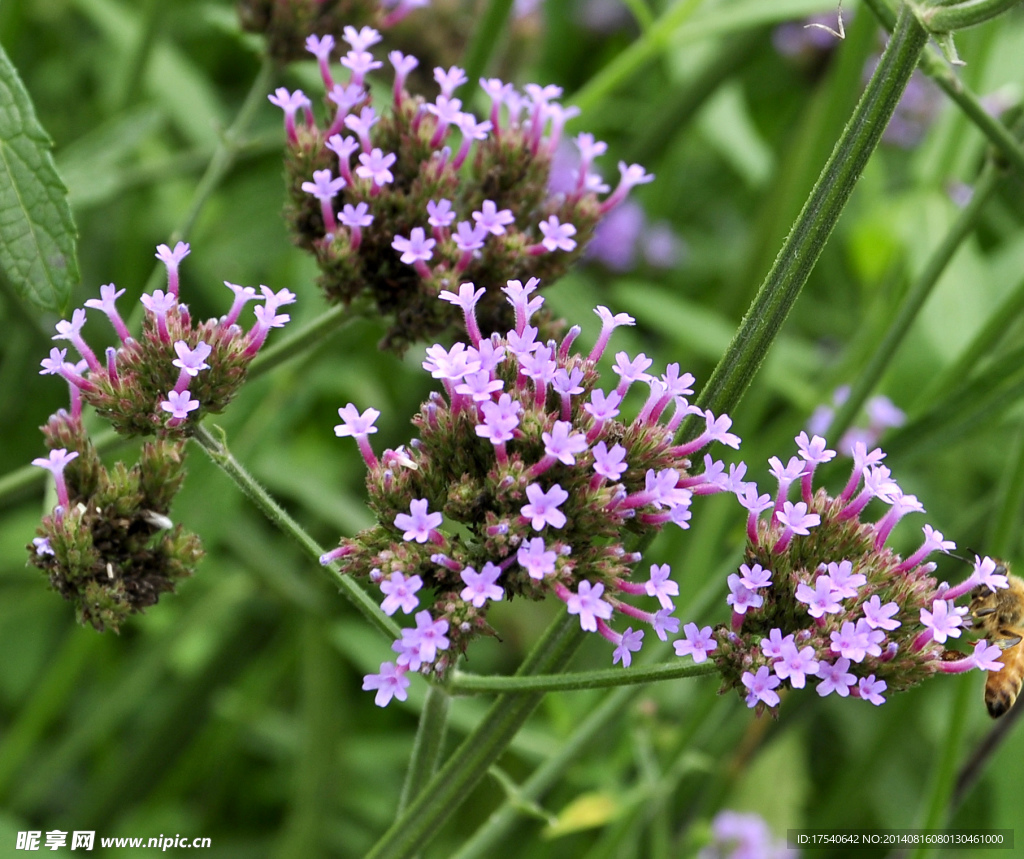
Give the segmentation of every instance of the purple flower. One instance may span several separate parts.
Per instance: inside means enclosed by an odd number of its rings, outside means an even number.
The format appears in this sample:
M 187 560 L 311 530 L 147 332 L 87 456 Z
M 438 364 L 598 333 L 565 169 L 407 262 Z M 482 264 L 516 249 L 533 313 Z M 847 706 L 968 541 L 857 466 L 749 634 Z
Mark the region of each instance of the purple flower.
M 763 597 L 750 590 L 742 584 L 739 576 L 735 574 L 730 574 L 727 579 L 730 592 L 726 599 L 727 604 L 731 605 L 735 613 L 739 615 L 745 614 L 748 608 L 757 608 L 764 604 Z
M 504 591 L 496 583 L 502 572 L 501 568 L 491 562 L 487 562 L 479 573 L 472 567 L 468 566 L 459 574 L 466 586 L 460 593 L 461 599 L 470 602 L 477 608 L 481 608 L 488 599 L 497 601 L 503 599 Z
M 472 216 L 478 227 L 493 235 L 502 235 L 506 233 L 505 227 L 514 223 L 514 216 L 510 209 L 498 210 L 496 204 L 490 200 L 484 200 L 481 206 L 481 210 L 473 212 Z
M 861 662 L 867 654 L 867 649 L 871 643 L 866 634 L 860 633 L 852 622 L 847 621 L 842 624 L 841 630 L 831 632 L 831 650 L 854 662 Z
M 783 654 L 782 648 L 788 643 L 792 644 L 795 637 L 791 634 L 783 637 L 780 629 L 774 628 L 770 630 L 769 637 L 761 640 L 761 648 L 766 658 L 770 659 L 777 658 L 781 658 Z
M 394 177 L 389 168 L 396 162 L 397 156 L 393 153 L 384 154 L 380 148 L 375 148 L 369 153 L 360 153 L 359 158 L 360 166 L 356 168 L 356 173 L 359 177 L 371 180 L 373 189 L 394 182 Z
M 407 690 L 411 681 L 405 676 L 406 669 L 398 667 L 392 662 L 385 662 L 380 667 L 380 673 L 367 675 L 363 679 L 362 690 L 378 690 L 375 699 L 375 704 L 380 707 L 386 706 L 393 697 L 400 701 L 405 701 L 407 697 Z
M 545 542 L 541 537 L 532 538 L 517 550 L 517 562 L 526 569 L 531 578 L 541 580 L 547 575 L 554 573 L 557 555 L 555 551 L 547 550 Z
M 833 590 L 838 598 L 857 598 L 858 588 L 866 584 L 866 575 L 859 573 L 852 573 L 852 563 L 846 559 L 838 563 L 833 562 L 828 564 L 826 568 Z
M 526 495 L 530 502 L 521 508 L 522 515 L 531 520 L 533 530 L 541 531 L 547 524 L 556 529 L 564 527 L 567 520 L 565 515 L 557 508 L 568 499 L 569 495 L 561 486 L 556 483 L 545 493 L 539 484 L 533 483 L 526 487 Z
M 834 691 L 841 697 L 847 697 L 850 693 L 850 689 L 858 679 L 848 671 L 850 660 L 844 657 L 839 657 L 833 665 L 823 661 L 819 662 L 818 675 L 820 679 L 816 688 L 818 694 L 823 697 Z
M 804 688 L 806 676 L 818 674 L 819 662 L 814 659 L 814 647 L 808 646 L 798 650 L 790 635 L 780 646 L 780 658 L 772 666 L 775 673 L 781 680 L 789 679 L 790 685 L 794 688 Z
M 710 652 L 717 649 L 718 645 L 713 636 L 713 630 L 709 625 L 699 629 L 695 623 L 686 623 L 683 628 L 685 638 L 674 642 L 674 648 L 677 656 L 691 656 L 694 663 L 702 663 L 706 661 Z
M 859 680 L 858 686 L 859 696 L 863 699 L 877 706 L 883 704 L 886 699 L 880 694 L 885 691 L 887 687 L 887 683 L 883 680 L 876 680 L 874 674 L 871 674 L 866 677 Z
M 626 449 L 616 442 L 610 450 L 607 449 L 606 442 L 602 440 L 592 450 L 594 461 L 593 469 L 596 473 L 612 481 L 618 481 L 629 465 L 624 460 Z
M 64 447 L 56 450 L 51 450 L 47 458 L 37 458 L 32 460 L 32 465 L 43 468 L 51 472 L 55 482 L 59 506 L 66 508 L 69 504 L 69 497 L 63 472 L 67 464 L 79 456 L 77 451 L 68 452 Z
M 881 605 L 879 595 L 873 595 L 868 601 L 862 605 L 865 620 L 873 628 L 885 630 L 894 630 L 900 626 L 901 622 L 892 618 L 900 611 L 897 603 L 891 602 Z
M 967 658 L 980 670 L 993 672 L 1002 670 L 1004 666 L 1001 660 L 1003 651 L 996 645 L 989 645 L 985 639 L 981 639 L 975 643 L 974 652 Z
M 581 627 L 584 631 L 596 631 L 598 619 L 606 620 L 610 618 L 613 610 L 611 604 L 601 599 L 604 588 L 604 583 L 591 584 L 588 580 L 581 580 L 576 594 L 570 593 L 566 602 L 568 614 L 579 615 Z
M 631 663 L 632 653 L 641 650 L 644 634 L 643 630 L 634 631 L 631 626 L 627 628 L 620 638 L 617 646 L 613 652 L 613 665 L 618 663 L 621 659 L 623 667 L 629 667 Z
M 439 228 L 445 228 L 449 227 L 456 217 L 456 213 L 452 209 L 451 201 L 446 199 L 442 199 L 436 202 L 432 200 L 427 203 L 428 222 L 432 227 Z
M 755 563 L 752 568 L 745 564 L 741 564 L 739 569 L 740 575 L 739 580 L 742 585 L 749 590 L 755 590 L 764 587 L 768 587 L 772 585 L 771 578 L 772 574 L 770 570 L 765 569 L 759 564 Z
M 836 613 L 840 611 L 841 607 L 834 590 L 829 575 L 818 575 L 813 587 L 801 582 L 796 589 L 795 596 L 798 601 L 805 603 L 808 607 L 807 611 L 813 618 L 820 618 L 826 613 Z
M 407 666 L 409 670 L 416 671 L 424 664 L 430 664 L 436 659 L 438 650 L 447 650 L 451 643 L 445 634 L 449 627 L 449 622 L 445 619 L 434 620 L 429 611 L 423 610 L 415 615 L 416 629 L 403 628 L 401 640 L 393 643 L 392 649 L 399 653 L 398 660 L 399 666 Z
M 389 616 L 393 615 L 400 607 L 405 614 L 410 614 L 419 605 L 419 598 L 414 595 L 423 587 L 423 582 L 420 576 L 416 575 L 409 577 L 404 576 L 400 571 L 394 571 L 390 577 L 381 580 L 380 587 L 385 596 L 381 606 L 382 610 Z
M 175 425 L 186 419 L 190 412 L 199 408 L 200 404 L 198 400 L 192 400 L 188 389 L 180 391 L 172 390 L 168 392 L 167 399 L 160 402 L 161 409 L 172 414 L 169 423 Z
M 959 609 L 943 599 L 935 599 L 931 611 L 921 608 L 920 613 L 920 620 L 923 626 L 930 630 L 932 639 L 941 645 L 949 638 L 958 638 L 961 633 L 962 618 Z
M 761 666 L 755 675 L 748 671 L 743 673 L 741 680 L 749 691 L 746 697 L 747 707 L 754 707 L 760 701 L 771 707 L 777 706 L 780 701 L 779 695 L 773 690 L 780 685 L 781 681 L 777 676 L 773 675 L 767 666 Z
M 489 439 L 495 445 L 502 444 L 514 438 L 514 430 L 519 426 L 519 416 L 523 407 L 507 393 L 503 393 L 497 402 L 490 401 L 484 402 L 480 405 L 483 421 L 475 427 L 475 431 L 478 436 Z
M 575 465 L 575 457 L 585 452 L 589 448 L 584 433 L 573 432 L 573 425 L 567 421 L 555 421 L 551 433 L 543 432 L 542 437 L 547 455 L 553 457 L 565 465 Z
M 195 378 L 201 370 L 210 368 L 206 361 L 212 351 L 212 347 L 201 340 L 195 347 L 190 349 L 187 343 L 181 339 L 174 343 L 174 349 L 179 358 L 173 359 L 172 364 L 180 369 L 184 375 Z
M 577 244 L 575 240 L 571 238 L 578 231 L 571 223 L 561 224 L 557 216 L 552 215 L 545 221 L 541 221 L 538 226 L 544 237 L 540 244 L 545 249 L 550 252 L 557 250 L 570 251 L 574 250 Z
M 648 596 L 657 597 L 663 608 L 671 608 L 675 605 L 670 597 L 679 595 L 679 585 L 670 578 L 671 569 L 667 563 L 662 565 L 651 565 L 650 572 L 652 577 L 643 585 Z
M 442 523 L 443 517 L 440 512 L 428 513 L 428 499 L 413 499 L 410 506 L 410 514 L 401 513 L 396 515 L 394 522 L 395 527 L 403 531 L 403 540 L 408 541 L 414 541 L 421 544 L 430 539 L 432 534 Z

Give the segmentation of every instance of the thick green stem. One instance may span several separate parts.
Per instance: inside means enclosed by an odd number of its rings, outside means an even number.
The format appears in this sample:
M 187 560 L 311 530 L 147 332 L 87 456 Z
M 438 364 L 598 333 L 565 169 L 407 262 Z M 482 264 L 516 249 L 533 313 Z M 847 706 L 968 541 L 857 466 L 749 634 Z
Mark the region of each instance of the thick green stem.
M 223 440 L 217 440 L 205 426 L 200 425 L 196 429 L 193 438 L 203 449 L 214 463 L 231 478 L 242 491 L 276 527 L 293 538 L 311 558 L 318 562 L 324 551 L 254 478 L 231 454 Z M 349 577 L 341 574 L 336 565 L 332 564 L 325 567 L 334 582 L 370 622 L 391 639 L 400 638 L 400 628 L 382 612 L 377 604 Z
M 621 668 L 550 676 L 484 676 L 455 672 L 450 684 L 450 690 L 454 695 L 537 691 L 575 691 L 588 689 L 635 685 L 653 682 L 714 674 L 719 671 L 713 663 L 695 664 L 687 662 L 682 664 L 669 663 L 625 669 Z
M 606 697 L 602 703 L 590 713 L 569 737 L 559 743 L 557 751 L 542 764 L 520 787 L 515 796 L 505 801 L 458 851 L 451 859 L 474 859 L 491 856 L 519 817 L 523 803 L 538 800 L 565 771 L 574 760 L 584 752 L 594 737 L 624 710 L 634 698 L 636 690 L 620 689 Z
M 905 6 L 900 13 L 896 29 L 848 123 L 728 349 L 701 393 L 699 407 L 719 413 L 728 412 L 738 404 L 757 371 L 811 272 L 871 154 L 875 149 L 926 44 L 927 34 Z
M 441 757 L 447 726 L 448 715 L 452 698 L 447 690 L 437 685 L 429 685 L 417 730 L 416 738 L 397 811 L 401 813 L 435 773 Z
M 440 827 L 470 795 L 474 787 L 503 753 L 526 720 L 543 699 L 542 691 L 522 694 L 509 693 L 499 696 L 481 723 L 461 744 L 368 854 L 366 859 L 397 859 L 410 856 L 423 849 Z M 557 672 L 567 665 L 584 636 L 576 617 L 563 613 L 556 620 L 520 666 L 518 676 Z
M 962 210 L 949 231 L 932 253 L 922 270 L 909 289 L 895 318 L 887 328 L 882 341 L 873 349 L 867 365 L 857 376 L 847 399 L 837 410 L 829 429 L 829 435 L 835 440 L 841 437 L 881 378 L 948 264 L 962 243 L 974 230 L 987 203 L 997 188 L 1002 173 L 990 165 L 983 173 L 967 206 Z

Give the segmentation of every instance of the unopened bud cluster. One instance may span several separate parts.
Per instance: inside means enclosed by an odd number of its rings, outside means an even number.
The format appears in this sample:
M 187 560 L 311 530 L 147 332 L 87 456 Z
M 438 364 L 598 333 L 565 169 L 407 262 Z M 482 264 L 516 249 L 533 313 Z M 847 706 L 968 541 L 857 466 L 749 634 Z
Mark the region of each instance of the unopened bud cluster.
M 197 536 L 169 519 L 170 505 L 183 480 L 183 441 L 157 440 L 144 444 L 138 462 L 128 468 L 122 461 L 106 469 L 78 419 L 61 410 L 42 428 L 51 454 L 32 463 L 52 472 L 57 492 L 57 505 L 43 519 L 29 548 L 31 563 L 46 573 L 52 587 L 74 605 L 79 622 L 99 630 L 117 630 L 126 617 L 158 602 L 160 594 L 174 590 L 177 580 L 191 575 L 203 553 Z
M 523 93 L 497 79 L 479 81 L 493 107 L 484 121 L 464 109 L 456 91 L 469 82 L 462 68 L 433 69 L 440 92 L 431 102 L 406 90 L 407 75 L 419 64 L 416 58 L 394 50 L 387 56 L 394 73 L 390 105 L 383 106 L 368 87 L 368 76 L 383 65 L 369 50 L 381 39 L 376 29 L 347 27 L 343 37 L 351 49 L 341 58 L 346 80 L 336 81 L 330 60 L 337 44 L 331 35 L 308 37 L 307 48 L 317 58 L 327 95 L 328 117 L 318 126 L 309 99 L 302 91 L 277 90 L 269 99 L 284 110 L 289 147 L 285 158 L 289 201 L 285 214 L 297 243 L 315 254 L 321 271 L 320 284 L 330 301 L 347 303 L 364 293 L 372 296 L 381 312 L 393 320 L 384 345 L 399 350 L 414 341 L 443 334 L 458 336 L 458 317 L 436 296 L 466 280 L 488 285 L 535 277 L 551 283 L 579 257 L 602 216 L 625 198 L 632 187 L 653 179 L 638 165 L 619 164 L 621 179 L 611 194 L 592 164 L 607 147 L 587 133 L 575 138 L 582 160 L 569 192 L 550 191 L 551 161 L 566 121 L 577 112 L 556 102 L 561 88 L 528 84 Z M 506 330 L 512 322 L 495 288 L 480 303 L 477 316 L 485 330 Z
M 967 609 L 954 601 L 978 588 L 1006 588 L 1007 580 L 990 558 L 978 559 L 971 577 L 954 587 L 936 581 L 930 555 L 956 546 L 926 524 L 922 546 L 906 559 L 885 544 L 894 526 L 905 514 L 924 511 L 916 497 L 904 493 L 881 462 L 885 454 L 877 448 L 869 452 L 863 442 L 854 443 L 852 474 L 837 498 L 811 485 L 816 466 L 836 456 L 820 436 L 796 438 L 800 454 L 785 464 L 773 456 L 770 471 L 779 484 L 775 497 L 763 494 L 738 471 L 727 485 L 748 511 L 746 561 L 728 579 L 731 623 L 714 629 L 686 624 L 687 639 L 676 643 L 676 652 L 702 662 L 710 655 L 723 675 L 723 689 L 737 688 L 750 707 L 775 708 L 780 702 L 779 689 L 813 687 L 819 695 L 854 696 L 881 705 L 888 693 L 904 690 L 939 672 L 954 673 L 972 669 L 999 670 L 999 647 L 982 640 L 975 643 L 973 653 L 962 657 L 943 648 L 948 639 L 959 638 Z M 865 521 L 861 516 L 872 498 L 889 507 L 878 521 Z M 800 501 L 789 501 L 792 485 L 799 485 Z
M 700 412 L 688 403 L 693 377 L 672 364 L 662 376 L 649 375 L 650 358 L 618 353 L 612 370 L 618 377 L 606 391 L 596 367 L 616 326 L 633 324 L 631 317 L 596 308 L 603 328 L 593 349 L 586 356 L 571 351 L 580 327 L 574 326 L 561 342 L 537 340 L 538 328 L 528 323 L 544 299 L 531 296 L 537 284 L 512 281 L 503 290 L 514 311 L 515 326 L 502 336 L 483 337 L 475 311 L 485 292 L 468 283 L 440 297 L 462 311 L 470 341 L 429 348 L 423 365 L 446 389 L 425 403 L 414 420 L 420 436 L 405 447 L 376 456 L 368 442 L 378 411 L 344 407 L 336 434 L 355 438 L 367 463 L 369 502 L 379 522 L 323 557 L 324 564 L 339 560 L 342 572 L 369 577 L 381 590 L 384 612 L 414 614 L 415 628 L 406 629 L 393 647 L 399 656 L 364 681 L 383 706 L 394 696 L 404 699 L 408 671 L 444 672 L 473 637 L 492 633 L 485 617 L 492 602 L 516 596 L 537 600 L 553 593 L 582 624 L 615 644 L 614 661 L 628 665 L 641 646 L 647 624 L 663 639 L 679 630 L 672 598 L 680 592 L 668 565 L 641 565 L 641 555 L 626 549 L 631 537 L 646 537 L 669 523 L 688 528 L 692 496 L 721 491 L 716 479 L 724 467 L 705 455 L 701 473 L 694 473 L 690 457 L 713 441 L 739 446 L 728 418 Z M 690 413 L 701 414 L 707 428 L 697 439 L 679 446 L 673 438 L 681 420 Z M 623 400 L 632 388 L 647 389 L 633 420 L 621 416 Z M 649 610 L 630 603 L 637 598 L 654 601 Z M 622 632 L 612 629 L 613 616 L 629 625 Z
M 283 326 L 290 317 L 277 311 L 296 299 L 287 289 L 276 293 L 261 285 L 263 304 L 255 307 L 256 322 L 246 331 L 237 323 L 244 304 L 257 298 L 256 289 L 224 282 L 234 295 L 234 302 L 225 316 L 194 324 L 187 306 L 179 301 L 179 263 L 189 252 L 189 245 L 179 242 L 173 250 L 161 244 L 156 255 L 168 267 L 168 288 L 140 296 L 146 312 L 140 337 L 132 337 L 115 304 L 123 292 L 110 283 L 101 287 L 100 298 L 87 300 L 84 306 L 104 312 L 118 336 L 119 346 L 107 348 L 102 361 L 81 335 L 87 316 L 84 308 L 75 309 L 71 320 L 58 322 L 53 340 L 67 340 L 82 358 L 77 364 L 67 360 L 67 349 L 52 349 L 49 357 L 43 360 L 41 374 L 61 375 L 71 386 L 71 416 L 79 417 L 83 401 L 91 405 L 123 435 L 183 436 L 204 414 L 221 412 L 242 385 L 248 366 L 262 346 L 270 329 Z
M 310 32 L 332 34 L 339 39 L 346 25 L 370 25 L 385 29 L 398 24 L 412 11 L 429 5 L 431 0 L 334 0 L 238 0 L 237 7 L 241 25 L 247 31 L 265 35 L 267 53 L 281 64 L 302 59 L 305 55 L 304 41 Z

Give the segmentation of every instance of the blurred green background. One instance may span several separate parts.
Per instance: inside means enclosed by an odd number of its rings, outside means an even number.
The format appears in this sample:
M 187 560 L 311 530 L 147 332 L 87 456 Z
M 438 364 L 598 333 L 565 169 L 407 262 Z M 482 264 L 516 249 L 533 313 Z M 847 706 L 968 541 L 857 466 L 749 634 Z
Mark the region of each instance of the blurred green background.
M 208 553 L 197 575 L 115 636 L 84 629 L 25 559 L 36 521 L 50 507 L 41 483 L 0 494 L 0 855 L 13 855 L 17 830 L 95 830 L 98 836 L 210 836 L 215 857 L 361 856 L 392 821 L 426 683 L 414 677 L 408 702 L 378 709 L 359 685 L 389 654 L 389 644 L 340 597 L 321 570 L 265 521 L 196 448 L 173 516 L 201 535 Z M 608 89 L 595 77 L 641 37 L 645 10 L 656 17 L 671 3 L 619 3 L 568 1 L 543 3 L 509 25 L 490 68 L 516 82 L 558 83 L 587 107 L 571 130 L 591 130 L 611 148 L 599 166 L 613 183 L 616 160 L 641 161 L 658 179 L 635 194 L 651 224 L 665 222 L 679 239 L 677 263 L 667 269 L 641 258 L 626 272 L 589 262 L 544 295 L 592 343 L 597 331 L 596 303 L 635 315 L 638 327 L 617 333 L 612 346 L 680 366 L 708 379 L 851 110 L 883 37 L 866 7 L 846 4 L 847 40 L 795 56 L 780 52 L 779 22 L 833 9 L 828 2 L 690 2 L 694 12 L 640 71 Z M 1014 727 L 971 791 L 944 817 L 945 787 L 991 728 L 977 673 L 937 680 L 876 706 L 791 693 L 777 722 L 755 719 L 737 697 L 717 697 L 714 679 L 700 678 L 629 691 L 614 701 L 615 712 L 548 792 L 487 855 L 623 857 L 692 854 L 719 808 L 758 811 L 780 836 L 789 827 L 1015 826 L 1024 800 L 1024 733 Z M 78 307 L 111 280 L 136 300 L 154 269 L 154 251 L 186 218 L 199 178 L 259 70 L 261 40 L 240 30 L 230 2 L 37 0 L 0 4 L 0 42 L 19 70 L 50 135 L 77 222 L 83 280 L 71 303 Z M 1019 396 L 1024 325 L 1000 308 L 1024 282 L 1024 210 L 1020 179 L 1008 174 L 918 317 L 878 390 L 909 414 L 907 427 L 894 433 L 887 465 L 929 512 L 903 521 L 892 542 L 908 555 L 926 520 L 967 551 L 993 551 L 1023 563 L 1018 533 L 1023 437 Z M 733 418 L 749 473 L 767 488 L 767 457 L 788 458 L 813 409 L 856 378 L 927 258 L 960 211 L 955 200 L 977 177 L 987 145 L 957 109 L 936 94 L 922 114 L 919 140 L 878 150 L 761 373 Z M 249 384 L 221 419 L 235 454 L 325 547 L 369 524 L 357 447 L 333 436 L 338 406 L 381 409 L 376 450 L 408 441 L 412 416 L 431 388 L 415 348 L 402 360 L 375 350 L 384 325 L 360 319 L 308 354 Z M 181 289 L 197 318 L 226 312 L 224 280 L 295 291 L 294 327 L 324 312 L 312 262 L 289 243 L 282 219 L 281 112 L 264 102 L 233 168 L 197 215 Z M 68 398 L 63 382 L 36 375 L 56 320 L 20 304 L 6 284 L 0 299 L 0 477 L 23 467 L 44 449 L 37 427 Z M 670 562 L 681 587 L 681 620 L 725 621 L 725 576 L 738 561 L 745 518 L 735 501 L 715 498 L 696 503 L 692 531 L 663 534 L 648 553 L 650 563 Z M 505 798 L 507 790 L 553 754 L 608 693 L 550 694 L 501 764 L 423 855 L 449 858 Z M 1024 81 L 1024 22 L 1018 13 L 958 36 L 963 78 L 975 92 L 1012 103 Z M 502 640 L 477 642 L 466 666 L 476 673 L 510 673 L 558 607 L 516 602 L 490 614 Z M 478 17 L 473 3 L 438 3 L 392 34 L 402 48 L 454 64 Z M 942 375 L 993 318 L 1008 323 L 966 374 Z M 448 739 L 459 740 L 480 718 L 487 699 L 458 699 Z M 274 83 L 319 94 L 311 61 L 280 70 Z M 609 666 L 611 647 L 595 636 L 576 660 L 580 668 Z M 937 575 L 958 582 L 970 568 L 945 558 Z M 90 320 L 86 336 L 97 345 L 111 338 L 103 320 Z M 821 472 L 825 484 L 841 487 L 847 463 Z M 108 455 L 132 459 L 130 444 Z

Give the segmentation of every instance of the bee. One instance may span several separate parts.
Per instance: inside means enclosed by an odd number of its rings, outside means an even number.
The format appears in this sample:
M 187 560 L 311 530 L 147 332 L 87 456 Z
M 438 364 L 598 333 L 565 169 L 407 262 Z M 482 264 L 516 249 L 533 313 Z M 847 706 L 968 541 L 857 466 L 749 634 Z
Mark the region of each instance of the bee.
M 1003 666 L 1001 670 L 988 673 L 984 697 L 989 714 L 993 719 L 1002 716 L 1012 708 L 1024 683 L 1024 581 L 1011 573 L 1005 563 L 997 561 L 995 573 L 1007 576 L 1009 587 L 994 591 L 984 586 L 975 591 L 970 604 L 969 612 L 974 627 L 1002 651 L 998 660 Z

